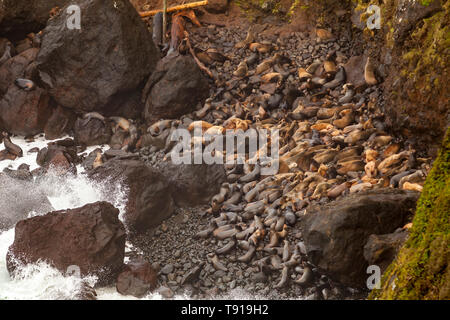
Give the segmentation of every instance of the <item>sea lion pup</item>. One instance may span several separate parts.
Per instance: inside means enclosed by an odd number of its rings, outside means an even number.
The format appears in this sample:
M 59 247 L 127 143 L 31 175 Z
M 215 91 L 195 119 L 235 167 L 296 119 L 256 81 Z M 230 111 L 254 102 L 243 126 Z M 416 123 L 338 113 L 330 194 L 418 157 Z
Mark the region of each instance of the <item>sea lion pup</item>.
M 91 112 L 83 114 L 82 118 L 85 119 L 89 119 L 86 121 L 89 121 L 91 119 L 97 119 L 105 123 L 105 117 L 100 114 L 101 113 L 95 112 Z
M 130 121 L 122 117 L 117 117 L 113 116 L 115 117 L 109 117 L 108 119 L 112 120 L 115 124 L 115 126 L 114 131 L 115 131 L 119 128 L 123 129 L 124 131 L 129 132 L 131 123 L 130 122 Z
M 17 145 L 11 142 L 8 133 L 4 132 L 2 132 L 3 138 L 3 142 L 6 150 L 10 153 L 16 156 L 21 157 L 23 156 L 23 152 L 21 148 Z
M 337 67 L 335 62 L 336 56 L 336 51 L 334 51 L 329 54 L 326 57 L 324 64 L 325 75 L 327 79 L 332 79 L 332 77 L 336 74 L 337 70 Z
M 103 161 L 101 152 L 98 152 L 96 157 L 93 163 L 93 169 L 97 169 L 96 168 L 101 166 L 103 165 Z
M 369 56 L 368 58 L 365 66 L 364 73 L 364 77 L 367 84 L 371 86 L 372 85 L 374 85 L 378 84 L 375 73 L 375 67 L 373 64 L 373 62 Z
M 351 102 L 355 94 L 355 92 L 353 84 L 349 83 L 348 83 L 343 86 L 343 87 L 345 95 L 339 99 L 339 103 L 344 104 Z
M 35 83 L 32 80 L 19 78 L 14 81 L 14 82 L 16 86 L 25 91 L 31 91 L 35 89 L 36 87 Z

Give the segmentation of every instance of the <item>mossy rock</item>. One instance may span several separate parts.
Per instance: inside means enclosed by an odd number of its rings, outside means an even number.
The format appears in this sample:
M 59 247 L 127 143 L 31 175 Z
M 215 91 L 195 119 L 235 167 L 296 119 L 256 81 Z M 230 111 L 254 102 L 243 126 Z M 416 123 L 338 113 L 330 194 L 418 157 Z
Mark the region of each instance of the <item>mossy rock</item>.
M 409 238 L 400 251 L 396 259 L 387 270 L 383 276 L 380 289 L 374 289 L 369 296 L 369 299 L 439 299 L 446 300 L 450 299 L 450 271 L 449 267 L 450 257 L 450 128 L 448 128 L 439 154 L 427 179 L 421 196 L 418 202 L 411 232 Z

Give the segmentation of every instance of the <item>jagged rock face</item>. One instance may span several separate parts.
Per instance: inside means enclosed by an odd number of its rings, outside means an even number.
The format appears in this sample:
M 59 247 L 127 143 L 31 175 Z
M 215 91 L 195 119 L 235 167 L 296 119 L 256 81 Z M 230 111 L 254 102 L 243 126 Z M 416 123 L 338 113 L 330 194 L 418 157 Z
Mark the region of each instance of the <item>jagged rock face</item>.
M 76 117 L 75 113 L 71 110 L 60 106 L 57 106 L 52 112 L 51 116 L 50 116 L 44 129 L 45 137 L 48 140 L 54 140 L 60 138 L 66 134 L 70 133 L 73 128 Z
M 11 84 L 6 94 L 0 102 L 0 117 L 5 129 L 14 134 L 26 136 L 31 136 L 42 132 L 52 111 L 49 104 L 50 100 L 48 94 L 42 88 L 37 88 L 31 91 L 25 91 L 19 88 L 15 84 Z
M 191 207 L 208 203 L 208 202 L 214 195 L 218 193 L 222 183 L 226 181 L 226 174 L 223 165 L 193 164 L 184 164 L 176 165 L 171 162 L 163 162 L 160 167 L 162 172 L 167 178 L 171 185 L 172 194 L 176 204 L 180 207 Z
M 29 78 L 31 75 L 33 67 L 33 62 L 38 54 L 39 50 L 38 48 L 31 48 L 11 58 L 5 62 L 0 66 L 0 74 L 2 75 L 0 78 L 0 95 L 5 94 L 8 90 L 8 89 L 14 82 L 17 78 Z
M 64 107 L 86 112 L 94 110 L 107 113 L 109 109 L 116 110 L 120 104 L 125 103 L 127 97 L 133 95 L 153 70 L 160 57 L 152 41 L 150 33 L 132 5 L 126 0 L 107 1 L 99 0 L 78 0 L 71 2 L 71 5 L 79 5 L 81 12 L 80 29 L 69 29 L 66 24 L 70 16 L 66 13 L 65 9 L 57 16 L 49 21 L 47 26 L 44 30 L 41 49 L 37 58 L 37 70 L 42 85 L 48 88 L 49 92 L 58 104 Z
M 75 122 L 74 127 L 74 137 L 78 144 L 82 144 L 88 146 L 105 144 L 109 143 L 112 135 L 112 131 L 110 125 L 98 119 L 92 118 L 82 119 L 78 118 Z
M 143 99 L 146 99 L 145 112 L 145 119 L 150 122 L 161 119 L 175 119 L 194 110 L 199 102 L 203 102 L 209 94 L 209 86 L 205 77 L 202 72 L 191 57 L 174 54 L 163 59 L 159 62 L 154 73 L 150 77 L 144 89 Z
M 412 191 L 389 189 L 381 189 L 349 196 L 340 200 L 324 205 L 317 205 L 309 208 L 301 223 L 308 256 L 312 262 L 336 280 L 346 285 L 360 287 L 364 287 L 367 279 L 366 269 L 368 265 L 364 257 L 363 251 L 370 235 L 375 234 L 384 234 L 392 232 L 405 224 L 415 208 L 419 193 Z
M 371 235 L 368 240 L 364 247 L 364 256 L 369 265 L 376 265 L 380 267 L 382 274 L 386 270 L 389 265 L 394 259 L 396 256 L 398 251 L 405 241 L 408 235 L 405 229 L 401 231 L 389 234 L 379 235 Z
M 145 165 L 142 161 L 134 160 L 110 160 L 103 165 L 93 170 L 89 174 L 90 177 L 98 181 L 105 183 L 111 182 L 116 183 L 120 181 L 128 188 L 128 201 L 125 210 L 124 220 L 128 228 L 132 231 L 144 232 L 150 228 L 158 226 L 163 220 L 171 216 L 174 210 L 174 204 L 171 196 L 169 184 L 164 176 L 155 169 Z
M 4 0 L 0 2 L 0 35 L 4 35 L 8 37 L 19 39 L 24 38 L 29 32 L 37 32 L 46 26 L 45 25 L 50 16 L 51 9 L 57 6 L 61 8 L 71 1 L 67 0 L 48 0 L 44 1 L 40 0 Z
M 97 202 L 75 209 L 51 212 L 43 216 L 38 216 L 17 222 L 15 233 L 15 240 L 8 250 L 7 259 L 8 272 L 13 273 L 17 266 L 15 262 L 25 264 L 34 263 L 40 260 L 46 261 L 65 274 L 71 266 L 78 266 L 82 276 L 90 275 L 97 275 L 99 279 L 98 284 L 104 284 L 112 282 L 121 270 L 125 252 L 125 243 L 126 237 L 125 228 L 118 218 L 119 210 L 106 202 Z

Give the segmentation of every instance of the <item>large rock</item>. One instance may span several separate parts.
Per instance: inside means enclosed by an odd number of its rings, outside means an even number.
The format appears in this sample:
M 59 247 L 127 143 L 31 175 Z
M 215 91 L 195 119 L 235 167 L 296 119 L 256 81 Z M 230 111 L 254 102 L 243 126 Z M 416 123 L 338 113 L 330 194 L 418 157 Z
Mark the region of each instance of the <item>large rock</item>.
M 75 143 L 72 139 L 68 138 L 68 139 L 61 140 L 49 143 L 47 147 L 42 148 L 38 153 L 36 159 L 36 163 L 42 167 L 46 170 L 51 169 L 55 169 L 58 173 L 62 174 L 69 173 L 77 173 L 76 164 L 80 163 L 80 160 L 77 154 L 77 149 Z
M 106 144 L 110 141 L 112 134 L 112 130 L 109 124 L 104 121 L 94 118 L 89 118 L 83 119 L 79 118 L 75 121 L 74 128 L 74 137 L 78 144 L 80 144 L 88 146 Z
M 45 27 L 46 23 L 50 16 L 51 9 L 59 6 L 60 8 L 72 1 L 68 0 L 4 0 L 0 2 L 0 35 L 10 37 L 16 39 L 21 39 L 31 32 L 37 32 Z
M 405 224 L 415 208 L 419 193 L 412 191 L 389 189 L 380 189 L 349 196 L 340 200 L 324 205 L 317 205 L 308 209 L 301 223 L 308 256 L 314 264 L 327 273 L 334 279 L 346 285 L 358 287 L 364 287 L 367 278 L 366 269 L 368 265 L 364 257 L 363 251 L 370 235 L 375 234 L 386 234 L 394 231 Z
M 121 183 L 128 188 L 128 201 L 126 205 L 124 219 L 127 226 L 131 231 L 144 232 L 150 228 L 158 226 L 164 220 L 170 217 L 174 211 L 174 203 L 171 196 L 170 186 L 166 178 L 154 168 L 147 166 L 144 162 L 137 160 L 113 160 L 108 161 L 103 165 L 89 172 L 89 177 L 102 182 L 104 185 Z
M 7 264 L 8 270 L 11 274 L 18 267 L 17 263 L 25 264 L 34 263 L 40 260 L 46 261 L 64 273 L 68 271 L 68 267 L 78 266 L 82 276 L 95 275 L 99 278 L 98 284 L 107 284 L 115 280 L 123 265 L 126 235 L 124 226 L 118 218 L 119 210 L 106 202 L 96 202 L 76 209 L 51 212 L 43 216 L 38 216 L 21 221 L 16 224 L 14 243 L 9 248 L 7 256 Z
M 366 82 L 365 81 L 364 75 L 365 65 L 367 61 L 367 57 L 361 56 L 352 56 L 344 66 L 345 72 L 346 70 L 347 83 L 351 83 L 357 88 L 365 86 Z
M 0 172 L 0 230 L 6 230 L 11 228 L 19 221 L 27 218 L 30 213 L 43 214 L 53 210 L 53 208 L 45 194 L 41 191 L 39 189 L 34 182 L 20 180 L 14 179 Z
M 166 57 L 159 62 L 154 73 L 150 77 L 144 89 L 143 98 L 146 102 L 145 107 L 145 117 L 148 122 L 164 118 L 167 119 L 173 119 L 178 118 L 183 115 L 194 111 L 198 103 L 203 101 L 209 96 L 209 85 L 207 80 L 195 62 L 192 57 L 174 54 Z
M 133 262 L 125 265 L 124 269 L 119 275 L 117 279 L 116 286 L 117 291 L 121 294 L 126 295 L 131 295 L 139 298 L 144 296 L 147 293 L 155 289 L 157 280 L 157 274 L 150 264 L 147 262 Z
M 177 206 L 182 207 L 191 207 L 208 203 L 213 196 L 219 192 L 221 184 L 226 181 L 226 173 L 223 165 L 217 164 L 212 165 L 204 164 L 184 164 L 176 165 L 169 161 L 159 164 L 161 172 L 165 175 L 171 186 L 172 196 Z
M 35 48 L 31 48 L 15 56 L 8 60 L 0 66 L 0 74 L 2 75 L 0 78 L 0 96 L 6 93 L 8 89 L 14 82 L 17 78 L 28 78 L 32 75 L 33 67 L 32 62 L 36 59 L 39 49 Z
M 401 230 L 390 234 L 376 235 L 371 235 L 368 240 L 364 247 L 364 256 L 369 265 L 376 265 L 380 267 L 382 274 L 395 258 L 400 248 L 406 240 L 408 234 L 406 230 L 399 229 Z
M 45 139 L 50 140 L 54 140 L 60 138 L 65 135 L 70 133 L 74 126 L 76 119 L 76 114 L 70 109 L 65 108 L 58 106 L 53 109 L 52 113 L 47 122 L 44 129 Z
M 43 89 L 37 88 L 31 91 L 25 91 L 12 84 L 3 98 L 0 102 L 0 117 L 4 127 L 8 131 L 13 134 L 27 136 L 35 135 L 42 132 L 50 115 L 52 110 L 49 104 L 49 97 Z
M 105 1 L 101 0 L 73 0 L 70 4 L 79 6 L 81 10 L 81 29 L 68 29 L 66 25 L 68 16 L 64 8 L 61 14 L 50 20 L 44 31 L 41 49 L 37 58 L 38 75 L 43 85 L 48 88 L 51 95 L 61 106 L 87 112 L 95 110 L 106 114 L 110 109 L 116 111 L 118 106 L 122 105 L 127 97 L 136 93 L 153 70 L 160 56 L 153 43 L 152 38 L 144 23 L 128 0 Z

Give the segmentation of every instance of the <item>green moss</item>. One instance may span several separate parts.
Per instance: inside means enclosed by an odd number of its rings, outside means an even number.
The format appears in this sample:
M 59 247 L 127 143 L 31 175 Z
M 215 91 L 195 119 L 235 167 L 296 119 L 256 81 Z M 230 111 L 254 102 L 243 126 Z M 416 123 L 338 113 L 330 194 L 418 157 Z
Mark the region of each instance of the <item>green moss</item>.
M 371 299 L 450 299 L 450 271 L 449 267 L 450 253 L 450 128 L 448 128 L 439 154 L 427 179 L 422 193 L 417 205 L 416 211 L 410 235 L 404 246 L 400 251 L 397 258 L 390 266 L 383 275 L 381 289 L 372 291 L 369 297 Z

